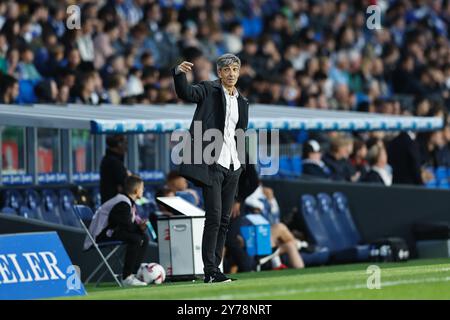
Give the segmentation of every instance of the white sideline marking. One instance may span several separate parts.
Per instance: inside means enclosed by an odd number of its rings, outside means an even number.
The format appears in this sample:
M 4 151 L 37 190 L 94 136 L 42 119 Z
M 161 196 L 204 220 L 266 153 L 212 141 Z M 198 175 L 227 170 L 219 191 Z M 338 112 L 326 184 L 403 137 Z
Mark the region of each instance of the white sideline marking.
M 260 293 L 238 294 L 231 294 L 198 298 L 201 300 L 221 299 L 225 300 L 236 299 L 248 299 L 266 297 L 271 297 L 275 295 L 289 295 L 301 293 L 333 292 L 345 291 L 355 289 L 367 289 L 367 285 L 365 283 L 360 285 L 352 285 L 340 286 L 329 288 L 315 289 L 317 288 L 295 289 L 283 290 L 275 292 L 267 293 Z M 435 277 L 428 278 L 414 280 L 414 279 L 407 280 L 389 281 L 381 282 L 381 288 L 407 284 L 433 283 L 438 282 L 446 282 L 450 281 L 450 277 L 437 278 Z M 196 299 L 194 296 L 188 299 Z

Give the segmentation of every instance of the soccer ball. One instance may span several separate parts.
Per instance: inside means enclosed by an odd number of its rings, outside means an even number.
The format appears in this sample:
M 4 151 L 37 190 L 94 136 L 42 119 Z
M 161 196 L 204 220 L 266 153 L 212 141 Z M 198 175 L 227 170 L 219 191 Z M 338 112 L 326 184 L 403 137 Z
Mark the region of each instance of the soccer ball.
M 164 282 L 166 275 L 164 268 L 160 265 L 156 263 L 142 263 L 137 273 L 137 278 L 141 281 L 142 281 L 148 284 L 154 283 L 155 284 L 160 284 Z

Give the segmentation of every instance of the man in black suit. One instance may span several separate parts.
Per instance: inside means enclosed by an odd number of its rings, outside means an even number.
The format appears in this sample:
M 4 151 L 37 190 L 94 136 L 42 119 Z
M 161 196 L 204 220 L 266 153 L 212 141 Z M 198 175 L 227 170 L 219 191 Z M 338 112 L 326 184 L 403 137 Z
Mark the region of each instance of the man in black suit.
M 248 100 L 239 93 L 235 86 L 239 77 L 241 61 L 234 54 L 224 54 L 216 62 L 219 79 L 215 81 L 203 81 L 195 86 L 187 83 L 186 74 L 192 70 L 193 64 L 185 61 L 173 69 L 173 74 L 176 92 L 179 98 L 197 105 L 190 128 L 190 146 L 200 139 L 203 143 L 199 151 L 194 145 L 194 153 L 187 162 L 184 158 L 179 168 L 180 174 L 198 186 L 202 186 L 205 208 L 205 223 L 202 242 L 202 255 L 205 276 L 204 283 L 223 282 L 232 281 L 220 271 L 219 266 L 222 260 L 223 250 L 229 223 L 232 207 L 236 196 L 239 178 L 241 173 L 245 168 L 245 151 L 241 148 L 236 135 L 238 131 L 245 132 L 248 124 Z M 203 141 L 204 131 L 214 129 L 220 132 L 220 143 L 210 158 L 206 159 L 205 154 L 209 149 L 205 150 L 208 146 Z M 202 137 L 194 136 L 200 134 L 193 127 L 200 124 Z
M 424 183 L 422 178 L 420 150 L 419 145 L 413 132 L 402 132 L 389 143 L 387 147 L 389 163 L 392 167 L 393 171 L 393 184 L 410 184 L 421 185 Z
M 101 203 L 104 203 L 119 193 L 123 192 L 124 188 L 124 181 L 129 174 L 124 164 L 124 157 L 128 147 L 127 141 L 124 135 L 117 134 L 106 137 L 107 150 L 102 160 L 100 166 L 100 183 Z

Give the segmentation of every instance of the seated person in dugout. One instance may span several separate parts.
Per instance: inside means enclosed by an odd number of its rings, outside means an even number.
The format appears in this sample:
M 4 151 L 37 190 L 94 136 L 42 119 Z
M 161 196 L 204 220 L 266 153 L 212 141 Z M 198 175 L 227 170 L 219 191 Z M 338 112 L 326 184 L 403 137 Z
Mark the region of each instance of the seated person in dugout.
M 132 175 L 126 178 L 124 184 L 124 192 L 117 195 L 102 205 L 97 211 L 91 224 L 91 228 L 97 229 L 91 232 L 96 238 L 97 242 L 114 241 L 122 241 L 126 243 L 126 252 L 124 264 L 122 272 L 122 281 L 125 286 L 144 286 L 147 284 L 138 280 L 135 276 L 144 258 L 148 246 L 149 238 L 147 231 L 146 220 L 142 220 L 136 213 L 136 208 L 135 201 L 143 197 L 144 185 L 143 181 L 140 177 Z M 100 217 L 104 218 L 102 221 Z
M 280 253 L 273 255 L 275 256 L 271 259 L 272 269 L 276 270 L 288 268 L 281 262 L 280 255 L 287 253 L 288 256 L 290 267 L 298 269 L 304 268 L 304 263 L 299 251 L 301 244 L 284 223 L 280 222 L 280 211 L 278 203 L 271 188 L 264 187 L 261 183 L 258 188 L 245 200 L 245 205 L 250 208 L 252 213 L 260 213 L 270 222 L 271 228 L 271 241 L 272 251 L 275 252 L 278 248 Z
M 156 233 L 158 232 L 157 225 L 158 217 L 164 217 L 162 216 L 170 217 L 174 215 L 166 206 L 160 203 L 157 203 L 157 205 L 156 210 L 150 213 L 149 218 L 150 221 Z M 175 192 L 167 186 L 163 186 L 163 187 L 157 190 L 155 195 L 155 199 L 159 198 L 160 197 L 173 197 L 175 196 Z
M 196 190 L 189 188 L 188 181 L 177 172 L 176 171 L 172 171 L 168 173 L 166 180 L 166 186 L 169 188 L 176 194 L 176 192 L 186 192 L 190 193 L 194 196 L 195 200 L 195 205 L 198 206 L 200 205 L 200 197 Z

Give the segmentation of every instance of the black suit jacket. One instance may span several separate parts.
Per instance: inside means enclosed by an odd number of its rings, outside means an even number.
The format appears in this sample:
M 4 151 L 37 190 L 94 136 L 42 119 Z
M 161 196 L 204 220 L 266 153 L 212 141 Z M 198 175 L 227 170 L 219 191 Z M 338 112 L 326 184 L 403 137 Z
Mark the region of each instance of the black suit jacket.
M 419 146 L 417 141 L 411 139 L 407 132 L 402 132 L 390 142 L 387 149 L 388 153 L 388 160 L 393 170 L 393 184 L 415 184 L 419 185 L 423 183 L 421 176 L 421 159 Z
M 193 149 L 194 142 L 194 121 L 201 121 L 203 132 L 209 129 L 218 129 L 223 134 L 225 125 L 226 103 L 225 97 L 220 80 L 212 81 L 203 81 L 195 85 L 188 84 L 186 76 L 183 72 L 176 74 L 175 67 L 172 71 L 175 85 L 175 89 L 178 97 L 188 102 L 197 104 L 189 131 L 191 135 L 191 145 Z M 202 158 L 202 163 L 198 164 L 194 164 L 192 151 L 192 158 L 190 163 L 182 163 L 179 167 L 179 173 L 197 186 L 211 185 L 210 174 L 209 175 L 210 166 Z M 239 92 L 238 101 L 238 107 L 239 117 L 236 129 L 247 130 L 248 122 L 248 110 L 249 104 L 248 99 L 244 97 Z M 206 146 L 212 142 L 202 142 L 202 153 Z M 245 164 L 243 166 L 245 170 Z
M 383 184 L 384 186 L 384 181 L 379 174 L 379 173 L 373 170 L 370 170 L 362 177 L 360 181 L 363 182 L 372 183 Z
M 125 180 L 127 176 L 127 170 L 124 165 L 124 157 L 114 152 L 107 148 L 105 156 L 102 159 L 100 166 L 100 186 L 101 200 L 102 204 L 112 198 L 119 193 L 119 185 L 123 189 Z

